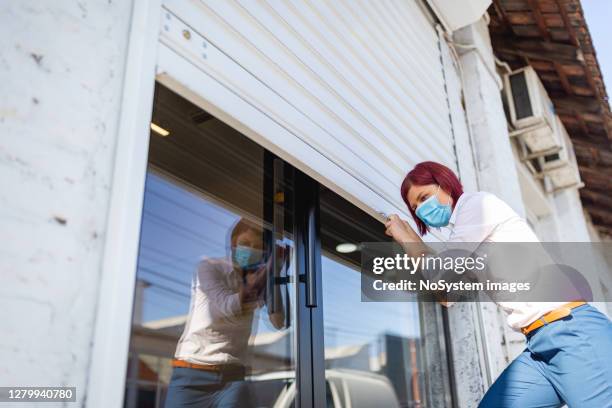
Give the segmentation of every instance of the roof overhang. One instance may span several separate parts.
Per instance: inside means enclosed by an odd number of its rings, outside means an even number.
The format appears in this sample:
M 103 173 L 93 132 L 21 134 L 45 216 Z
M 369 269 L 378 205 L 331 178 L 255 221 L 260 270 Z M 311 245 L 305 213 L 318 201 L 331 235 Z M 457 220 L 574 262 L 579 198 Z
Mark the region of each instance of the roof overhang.
M 535 69 L 553 102 L 556 110 L 571 138 L 576 154 L 582 180 L 585 184 L 580 193 L 583 206 L 590 216 L 593 223 L 600 233 L 612 236 L 612 119 L 606 91 L 590 35 L 579 0 L 494 0 L 489 9 L 491 38 L 494 51 L 498 58 L 508 63 L 514 69 L 530 64 Z

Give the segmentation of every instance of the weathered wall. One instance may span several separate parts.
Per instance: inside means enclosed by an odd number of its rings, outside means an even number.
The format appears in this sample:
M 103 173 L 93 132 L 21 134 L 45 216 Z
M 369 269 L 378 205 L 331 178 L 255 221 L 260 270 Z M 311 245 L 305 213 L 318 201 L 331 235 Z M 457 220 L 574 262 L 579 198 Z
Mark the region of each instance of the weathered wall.
M 0 259 L 0 319 L 4 336 L 0 336 L 0 385 L 77 386 L 77 399 L 81 404 L 85 393 L 110 186 L 132 1 L 126 0 L 85 0 L 75 1 L 5 0 L 0 3 L 0 183 L 0 238 L 3 243 Z
M 471 131 L 480 190 L 494 193 L 509 204 L 519 214 L 524 215 L 524 209 L 509 136 L 499 87 L 500 79 L 497 74 L 486 21 L 482 19 L 476 23 L 457 31 L 453 37 L 459 54 L 463 77 L 465 104 Z M 485 390 L 507 365 L 508 359 L 504 329 L 505 319 L 499 309 L 492 303 L 475 304 L 475 316 L 477 317 L 476 336 L 480 338 L 480 352 L 484 354 L 482 380 Z M 465 401 L 459 406 L 466 407 L 477 406 L 471 401 Z M 475 399 L 479 402 L 482 393 Z
M 456 402 L 459 407 L 476 407 L 488 385 L 486 379 L 488 369 L 484 350 L 485 342 L 480 331 L 479 304 L 459 303 L 447 309 L 449 326 L 449 346 L 452 356 L 452 373 L 454 377 Z M 462 101 L 465 97 L 465 89 L 462 89 L 463 73 L 458 56 L 447 42 L 442 34 L 440 46 L 445 75 L 445 82 L 448 95 L 451 115 L 449 119 L 452 124 L 459 175 L 465 191 L 470 192 L 479 190 L 475 156 L 475 148 L 468 127 L 468 122 Z
M 557 229 L 559 237 L 559 241 L 564 242 L 587 242 L 591 241 L 587 226 L 587 221 L 584 214 L 578 190 L 573 188 L 569 188 L 552 195 L 551 200 L 555 210 L 555 216 L 557 223 Z
M 480 21 L 456 32 L 453 37 L 457 45 L 463 72 L 464 88 L 466 110 L 470 123 L 474 148 L 480 190 L 487 191 L 495 194 L 505 201 L 518 213 L 523 216 L 524 212 L 517 172 L 513 164 L 514 159 L 507 128 L 507 124 L 500 92 L 500 79 L 497 75 L 486 22 L 482 18 Z

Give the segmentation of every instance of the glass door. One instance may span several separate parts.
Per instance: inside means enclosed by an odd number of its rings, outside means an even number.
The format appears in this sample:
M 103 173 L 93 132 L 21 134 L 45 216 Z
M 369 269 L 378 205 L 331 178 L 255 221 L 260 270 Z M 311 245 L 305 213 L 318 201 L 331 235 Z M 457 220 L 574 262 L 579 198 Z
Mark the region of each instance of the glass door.
M 320 224 L 323 317 L 325 375 L 329 407 L 365 408 L 374 406 L 389 407 L 428 407 L 451 406 L 449 378 L 445 353 L 441 310 L 437 304 L 413 302 L 361 302 L 360 245 L 364 242 L 385 242 L 391 239 L 384 234 L 384 226 L 379 222 L 329 189 L 321 187 L 320 198 Z
M 235 130 L 165 87 L 158 85 L 155 94 L 149 152 L 149 165 L 146 183 L 124 407 L 272 407 L 284 402 L 291 405 L 296 395 L 297 338 L 296 257 L 293 198 L 293 168 Z
M 360 285 L 360 243 L 389 240 L 381 224 L 363 211 L 168 88 L 158 85 L 155 91 L 133 313 L 124 406 L 128 408 L 229 407 L 304 407 L 420 407 L 451 406 L 440 309 L 436 305 L 416 303 L 362 303 Z

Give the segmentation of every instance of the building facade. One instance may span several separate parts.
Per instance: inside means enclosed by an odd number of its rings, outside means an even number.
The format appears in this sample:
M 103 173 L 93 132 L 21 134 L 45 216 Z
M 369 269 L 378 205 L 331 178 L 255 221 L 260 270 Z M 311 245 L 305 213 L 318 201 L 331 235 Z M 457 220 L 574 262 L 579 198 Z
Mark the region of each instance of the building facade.
M 3 365 L 0 385 L 76 386 L 78 405 L 93 407 L 163 407 L 175 354 L 207 356 L 204 363 L 237 362 L 249 367 L 245 380 L 254 406 L 348 406 L 371 406 L 373 400 L 386 406 L 472 407 L 522 346 L 522 337 L 506 328 L 501 311 L 492 303 L 461 303 L 447 309 L 426 303 L 363 303 L 359 296 L 359 243 L 385 240 L 382 213 L 397 213 L 412 222 L 398 191 L 406 171 L 420 161 L 435 160 L 457 171 L 466 191 L 484 190 L 496 194 L 527 219 L 543 241 L 594 241 L 608 239 L 584 210 L 578 184 L 551 190 L 549 177 L 529 166 L 508 111 L 506 76 L 514 69 L 496 58 L 498 48 L 492 39 L 489 1 L 470 0 L 462 11 L 441 0 L 414 0 L 391 2 L 239 2 L 146 0 L 85 2 L 10 1 L 0 7 L 4 44 L 0 69 L 3 76 L 2 139 L 2 233 L 7 246 L 3 258 L 2 319 L 7 334 L 1 340 Z M 224 265 L 240 239 L 256 240 L 274 265 L 258 303 L 246 312 L 236 307 L 236 292 L 221 290 L 241 286 Z M 198 326 L 215 339 L 217 350 L 200 350 Z M 197 298 L 198 287 L 208 290 L 206 299 Z

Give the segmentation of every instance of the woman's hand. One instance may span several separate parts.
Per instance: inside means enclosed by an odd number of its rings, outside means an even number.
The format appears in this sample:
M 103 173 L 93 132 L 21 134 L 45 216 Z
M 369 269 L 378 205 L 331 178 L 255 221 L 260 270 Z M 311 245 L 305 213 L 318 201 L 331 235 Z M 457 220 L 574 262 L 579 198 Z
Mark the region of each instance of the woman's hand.
M 396 214 L 391 214 L 385 223 L 386 231 L 385 230 L 386 235 L 390 236 L 399 243 L 420 242 L 422 241 L 416 232 L 415 232 L 407 222 L 403 220 Z

